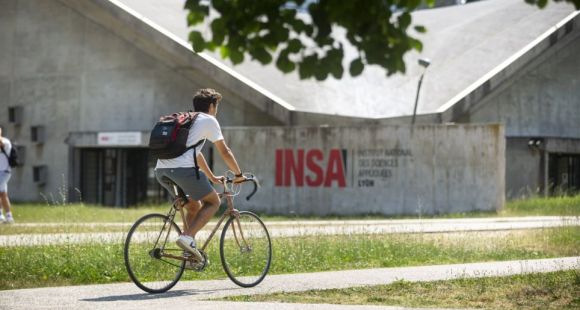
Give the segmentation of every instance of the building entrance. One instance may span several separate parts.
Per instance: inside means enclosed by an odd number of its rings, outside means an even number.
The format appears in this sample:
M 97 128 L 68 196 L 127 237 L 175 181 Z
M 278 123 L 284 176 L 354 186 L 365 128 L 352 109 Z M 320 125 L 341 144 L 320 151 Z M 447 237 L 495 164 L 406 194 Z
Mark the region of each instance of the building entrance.
M 164 196 L 162 189 L 157 183 L 154 177 L 153 170 L 154 165 L 149 158 L 149 153 L 146 148 L 84 148 L 79 150 L 80 160 L 78 173 L 82 200 L 86 203 L 114 206 L 128 206 L 150 202 L 155 202 Z
M 551 187 L 551 194 L 558 194 L 575 193 L 580 192 L 580 155 L 564 154 L 550 154 L 549 159 L 549 183 Z

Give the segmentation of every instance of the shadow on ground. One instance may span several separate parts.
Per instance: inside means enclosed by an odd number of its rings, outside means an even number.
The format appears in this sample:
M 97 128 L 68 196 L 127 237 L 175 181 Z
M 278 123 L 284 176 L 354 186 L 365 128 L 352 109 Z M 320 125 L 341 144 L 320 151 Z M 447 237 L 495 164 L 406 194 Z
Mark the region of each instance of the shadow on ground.
M 185 296 L 206 295 L 210 295 L 217 292 L 221 291 L 234 290 L 238 288 L 233 288 L 231 289 L 207 290 L 177 290 L 164 293 L 156 294 L 143 293 L 139 294 L 124 295 L 102 296 L 104 297 L 93 298 L 81 299 L 81 301 L 94 302 L 102 302 L 125 301 L 132 301 L 149 300 L 167 298 L 172 298 Z

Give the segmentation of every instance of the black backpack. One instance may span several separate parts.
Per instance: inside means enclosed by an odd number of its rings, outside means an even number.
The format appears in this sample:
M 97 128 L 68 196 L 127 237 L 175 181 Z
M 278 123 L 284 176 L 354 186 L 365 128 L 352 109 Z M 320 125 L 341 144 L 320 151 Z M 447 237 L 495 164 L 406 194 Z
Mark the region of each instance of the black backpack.
M 15 145 L 12 145 L 12 147 L 10 153 L 11 154 L 7 154 L 4 149 L 4 148 L 1 149 L 2 153 L 6 156 L 8 160 L 9 166 L 13 168 L 21 165 L 21 163 L 19 157 L 18 152 Z
M 194 148 L 194 162 L 196 167 L 198 167 L 195 148 L 206 140 L 201 140 L 194 145 L 189 147 L 186 145 L 189 133 L 199 114 L 199 112 L 178 112 L 170 115 L 162 116 L 158 122 L 155 125 L 151 132 L 149 143 L 150 154 L 159 159 L 172 159 L 180 156 L 188 150 Z

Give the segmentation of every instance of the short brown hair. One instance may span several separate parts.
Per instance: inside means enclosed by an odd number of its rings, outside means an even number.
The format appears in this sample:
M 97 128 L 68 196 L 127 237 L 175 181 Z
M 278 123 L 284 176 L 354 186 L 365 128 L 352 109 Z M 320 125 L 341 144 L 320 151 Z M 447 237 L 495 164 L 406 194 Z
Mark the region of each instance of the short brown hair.
M 220 101 L 222 99 L 222 95 L 213 89 L 209 88 L 205 88 L 197 91 L 193 98 L 193 103 L 194 111 L 199 112 L 203 112 L 207 113 L 211 104 L 217 105 Z

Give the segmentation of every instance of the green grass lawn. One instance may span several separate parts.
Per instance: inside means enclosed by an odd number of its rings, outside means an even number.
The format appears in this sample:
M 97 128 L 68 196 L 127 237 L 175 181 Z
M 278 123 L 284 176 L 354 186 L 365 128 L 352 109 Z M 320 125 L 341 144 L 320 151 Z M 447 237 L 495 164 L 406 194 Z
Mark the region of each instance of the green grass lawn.
M 17 223 L 112 223 L 133 222 L 142 216 L 149 213 L 167 213 L 171 205 L 151 206 L 146 206 L 127 208 L 119 208 L 80 204 L 57 205 L 37 204 L 14 204 L 13 209 L 13 213 Z
M 13 212 L 18 223 L 82 223 L 133 222 L 140 217 L 149 213 L 166 213 L 169 209 L 169 204 L 163 205 L 152 205 L 128 208 L 118 208 L 79 204 L 61 205 L 33 204 L 14 204 Z M 504 210 L 496 212 L 477 212 L 448 214 L 433 216 L 421 216 L 427 218 L 431 217 L 440 218 L 478 217 L 503 216 L 530 216 L 553 215 L 563 215 L 580 216 L 580 195 L 576 196 L 568 196 L 544 198 L 532 198 L 524 200 L 518 200 L 508 201 Z M 292 220 L 346 219 L 373 219 L 396 218 L 415 218 L 418 216 L 403 216 L 389 217 L 378 215 L 365 215 L 352 217 L 330 216 L 326 217 L 281 215 L 260 215 L 266 220 L 281 220 L 285 221 Z
M 279 293 L 268 295 L 240 296 L 225 298 L 230 301 L 275 302 L 300 303 L 315 303 L 415 307 L 468 308 L 503 309 L 580 309 L 580 270 L 536 274 L 528 274 L 505 277 L 496 277 L 427 282 L 413 282 L 401 281 L 388 285 L 342 289 L 319 290 L 291 293 Z
M 531 259 L 580 255 L 580 227 L 561 228 L 515 231 L 491 232 L 474 232 L 431 234 L 316 236 L 292 238 L 273 238 L 273 261 L 270 274 L 280 274 L 370 268 L 460 263 L 522 259 Z M 0 247 L 0 290 L 10 289 L 63 285 L 75 285 L 129 281 L 123 262 L 123 246 L 122 240 L 114 244 L 95 244 L 23 247 Z M 211 265 L 202 273 L 186 271 L 183 280 L 226 278 L 220 263 L 217 240 L 213 240 L 208 249 Z
M 15 204 L 13 210 L 18 224 L 26 223 L 49 224 L 59 223 L 59 226 L 50 225 L 33 227 L 14 225 L 0 225 L 0 235 L 13 234 L 40 233 L 65 233 L 111 231 L 128 231 L 130 224 L 142 216 L 149 213 L 157 213 L 166 214 L 169 209 L 168 205 L 143 206 L 130 208 L 117 208 L 79 204 L 63 205 Z M 434 216 L 429 218 L 493 217 L 552 215 L 580 216 L 580 195 L 570 197 L 533 198 L 525 200 L 516 200 L 507 202 L 505 209 L 498 212 L 483 212 L 459 213 Z M 388 217 L 376 215 L 342 217 L 334 216 L 323 217 L 305 216 L 282 216 L 262 215 L 262 219 L 266 221 L 328 220 L 369 219 L 404 218 L 418 218 L 411 216 Z M 92 227 L 84 225 L 74 225 L 78 223 L 130 223 L 123 226 L 100 226 Z

